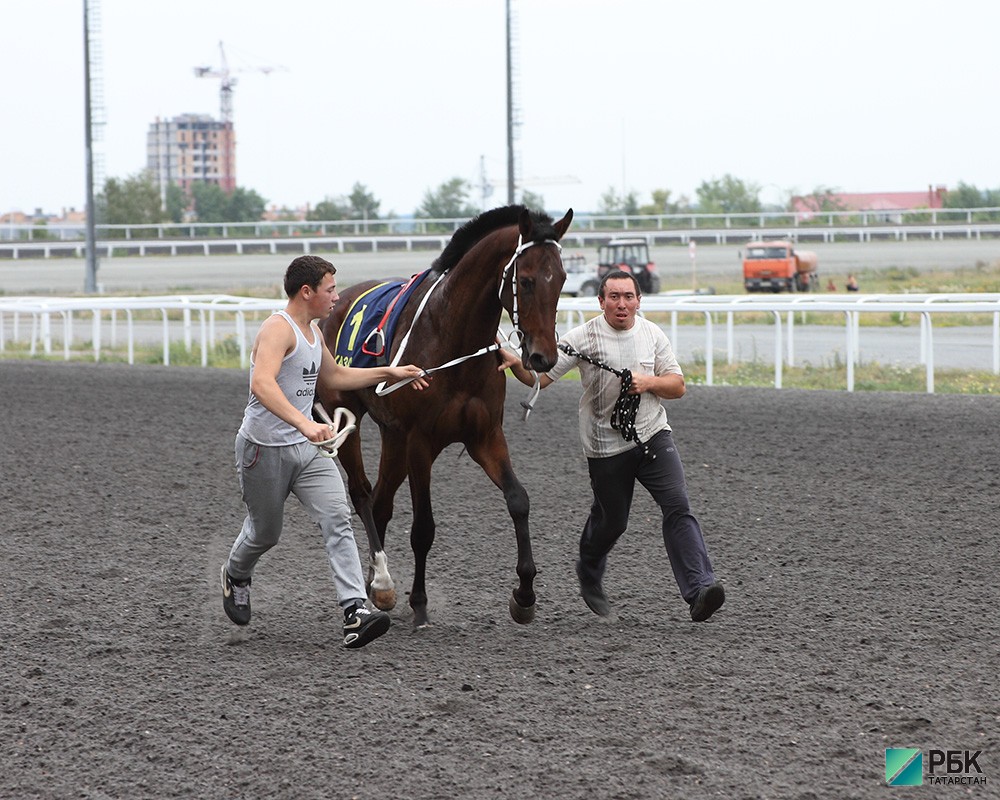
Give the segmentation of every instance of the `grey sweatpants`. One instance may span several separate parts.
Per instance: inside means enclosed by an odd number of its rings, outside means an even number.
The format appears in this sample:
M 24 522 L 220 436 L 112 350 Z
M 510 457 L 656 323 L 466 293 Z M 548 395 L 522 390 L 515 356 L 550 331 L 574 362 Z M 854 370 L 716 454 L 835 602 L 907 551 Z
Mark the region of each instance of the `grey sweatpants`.
M 317 448 L 310 443 L 273 447 L 258 445 L 237 434 L 235 446 L 235 460 L 244 502 L 248 511 L 239 535 L 232 547 L 227 565 L 230 576 L 240 581 L 250 578 L 258 559 L 279 541 L 283 526 L 284 504 L 290 494 L 294 494 L 321 531 L 331 568 L 339 603 L 345 609 L 357 601 L 364 601 L 366 594 L 360 559 L 351 523 L 351 514 L 342 477 L 334 460 L 321 456 Z

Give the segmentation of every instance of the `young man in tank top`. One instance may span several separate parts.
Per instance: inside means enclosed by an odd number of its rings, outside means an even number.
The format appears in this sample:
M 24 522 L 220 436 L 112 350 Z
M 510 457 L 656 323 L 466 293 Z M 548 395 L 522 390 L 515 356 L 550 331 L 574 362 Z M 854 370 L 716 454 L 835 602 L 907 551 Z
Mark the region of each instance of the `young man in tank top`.
M 589 471 L 594 500 L 580 539 L 576 570 L 582 598 L 593 612 L 604 617 L 612 611 L 602 583 L 609 553 L 627 526 L 636 480 L 644 486 L 662 510 L 662 538 L 681 595 L 687 603 L 692 621 L 707 621 L 724 603 L 725 591 L 714 575 L 698 520 L 691 513 L 682 465 L 661 400 L 679 398 L 686 393 L 683 375 L 668 339 L 660 327 L 637 315 L 642 295 L 633 274 L 612 270 L 602 280 L 598 294 L 602 314 L 567 332 L 560 340 L 560 349 L 566 344 L 575 355 L 560 351 L 556 366 L 538 378 L 543 389 L 575 367 L 579 368 L 583 393 L 580 403 L 580 434 Z M 518 357 L 501 348 L 502 368 L 510 368 L 517 379 L 532 387 L 535 380 Z M 621 378 L 607 368 L 632 373 L 627 397 L 623 399 Z M 612 426 L 612 416 L 619 416 L 618 428 Z
M 386 632 L 391 624 L 387 613 L 367 608 L 363 573 L 351 523 L 351 514 L 341 473 L 333 460 L 322 456 L 316 444 L 330 439 L 330 426 L 313 420 L 312 411 L 317 383 L 348 391 L 388 381 L 412 379 L 412 388 L 422 390 L 429 384 L 418 366 L 352 368 L 337 364 L 314 321 L 328 318 L 338 298 L 333 264 L 317 256 L 302 256 L 292 260 L 283 278 L 288 305 L 263 323 L 254 342 L 251 358 L 249 398 L 235 444 L 235 461 L 247 515 L 221 571 L 224 611 L 236 625 L 249 625 L 251 614 L 249 591 L 254 567 L 261 556 L 277 543 L 281 533 L 285 500 L 293 492 L 321 530 L 340 606 L 344 609 L 344 646 L 358 649 Z

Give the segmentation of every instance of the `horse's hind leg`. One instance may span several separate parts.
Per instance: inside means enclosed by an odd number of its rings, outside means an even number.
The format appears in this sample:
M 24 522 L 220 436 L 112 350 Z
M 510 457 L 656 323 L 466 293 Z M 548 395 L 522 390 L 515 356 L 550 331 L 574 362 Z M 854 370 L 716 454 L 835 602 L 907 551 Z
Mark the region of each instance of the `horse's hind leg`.
M 510 459 L 508 447 L 502 429 L 498 428 L 481 443 L 469 443 L 469 453 L 491 479 L 503 492 L 509 513 L 514 523 L 518 552 L 516 570 L 520 582 L 512 592 L 509 604 L 509 610 L 514 621 L 523 624 L 533 622 L 535 615 L 535 595 L 533 586 L 536 570 L 532 552 L 529 530 L 529 512 L 530 506 L 528 494 L 514 473 Z
M 395 606 L 396 596 L 392 580 L 387 570 L 387 559 L 384 549 L 386 531 L 393 514 L 393 502 L 395 494 L 406 475 L 405 459 L 398 457 L 406 440 L 384 429 L 382 429 L 382 454 L 380 460 L 378 477 L 371 499 L 369 514 L 373 528 L 377 533 L 376 539 L 377 547 L 373 547 L 370 568 L 370 594 L 373 604 L 380 609 L 389 610 Z
M 411 442 L 407 452 L 407 468 L 413 511 L 413 517 L 410 540 L 414 556 L 414 574 L 409 601 L 414 614 L 414 627 L 425 627 L 430 623 L 427 611 L 426 574 L 427 556 L 435 538 L 436 525 L 433 517 L 430 490 L 430 478 L 433 461 L 438 453 L 431 453 L 423 443 Z

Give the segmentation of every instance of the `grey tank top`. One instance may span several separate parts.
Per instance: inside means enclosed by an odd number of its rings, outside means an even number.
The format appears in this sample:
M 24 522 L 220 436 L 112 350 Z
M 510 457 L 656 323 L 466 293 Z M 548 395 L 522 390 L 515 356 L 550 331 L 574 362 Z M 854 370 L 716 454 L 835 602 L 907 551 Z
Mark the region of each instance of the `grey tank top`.
M 277 376 L 277 384 L 289 401 L 308 418 L 312 418 L 315 389 L 322 357 L 322 342 L 318 328 L 311 326 L 314 343 L 309 343 L 298 326 L 285 311 L 278 311 L 295 333 L 296 339 L 295 347 L 283 360 Z M 298 430 L 272 413 L 250 392 L 239 434 L 255 444 L 270 446 L 282 446 L 300 443 L 308 440 Z M 254 366 L 251 356 L 250 378 L 252 382 Z

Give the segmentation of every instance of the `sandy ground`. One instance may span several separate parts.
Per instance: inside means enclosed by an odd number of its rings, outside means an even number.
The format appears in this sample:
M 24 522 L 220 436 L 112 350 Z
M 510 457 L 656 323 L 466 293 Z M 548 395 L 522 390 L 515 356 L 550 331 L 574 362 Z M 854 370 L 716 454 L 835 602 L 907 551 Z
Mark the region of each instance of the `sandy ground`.
M 434 493 L 438 532 L 429 567 L 431 628 L 416 631 L 401 600 L 388 635 L 357 652 L 340 647 L 340 620 L 318 533 L 291 500 L 284 539 L 259 565 L 253 587 L 254 622 L 241 636 L 222 613 L 217 574 L 243 516 L 232 460 L 232 441 L 246 395 L 246 375 L 237 371 L 109 365 L 0 362 L 0 686 L 0 796 L 7 798 L 479 798 L 885 798 L 885 747 L 976 749 L 991 786 L 1000 779 L 1000 636 L 991 618 L 996 609 L 1000 402 L 997 398 L 693 387 L 683 400 L 668 403 L 694 504 L 729 602 L 708 624 L 692 624 L 669 573 L 652 501 L 638 493 L 629 530 L 614 551 L 606 585 L 618 615 L 608 622 L 592 615 L 578 597 L 571 562 L 590 494 L 575 429 L 579 385 L 565 380 L 546 390 L 527 424 L 514 411 L 525 390 L 511 383 L 506 426 L 518 475 L 530 492 L 539 602 L 536 623 L 517 627 L 506 612 L 514 575 L 514 534 L 499 494 L 467 456 L 450 447 L 436 463 Z M 412 576 L 405 487 L 387 541 L 391 567 L 402 591 Z M 987 786 L 969 796 L 997 796 Z

